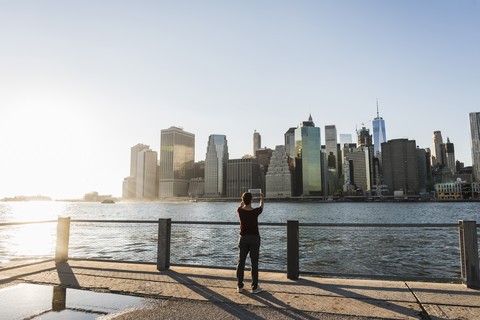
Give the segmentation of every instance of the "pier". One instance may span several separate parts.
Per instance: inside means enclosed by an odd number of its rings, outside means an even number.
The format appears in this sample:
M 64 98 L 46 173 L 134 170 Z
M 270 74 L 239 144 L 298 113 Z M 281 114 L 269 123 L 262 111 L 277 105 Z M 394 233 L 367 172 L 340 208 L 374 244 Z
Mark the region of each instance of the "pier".
M 264 291 L 258 294 L 251 294 L 248 289 L 242 294 L 236 292 L 235 270 L 185 267 L 171 267 L 167 270 L 159 271 L 154 264 L 136 264 L 74 260 L 56 264 L 54 260 L 22 267 L 6 268 L 0 270 L 0 293 L 4 288 L 23 283 L 38 284 L 143 297 L 154 298 L 154 303 L 149 307 L 119 314 L 113 319 L 166 319 L 180 318 L 191 319 L 207 319 L 213 316 L 219 319 L 365 319 L 369 318 L 392 319 L 480 319 L 480 291 L 460 284 L 407 281 L 390 281 L 347 279 L 337 279 L 303 276 L 295 280 L 288 279 L 284 273 L 260 272 L 260 283 Z M 249 273 L 246 272 L 246 289 L 249 285 Z M 23 304 L 19 300 L 18 308 Z
M 294 221 L 261 224 L 265 232 L 285 241 L 281 246 L 285 270 L 260 269 L 260 285 L 265 291 L 254 295 L 248 289 L 250 272 L 246 271 L 246 293 L 237 293 L 234 264 L 202 265 L 202 260 L 195 266 L 170 260 L 178 249 L 172 228 L 194 228 L 199 226 L 212 228 L 216 232 L 230 232 L 237 223 L 173 221 L 169 219 L 148 220 L 74 220 L 66 217 L 58 220 L 23 223 L 2 223 L 2 227 L 38 225 L 56 225 L 56 245 L 50 259 L 22 265 L 15 262 L 1 264 L 0 269 L 0 297 L 3 290 L 24 284 L 51 286 L 53 291 L 52 305 L 65 305 L 67 292 L 66 288 L 148 298 L 154 301 L 148 306 L 110 316 L 120 319 L 161 319 L 178 318 L 203 319 L 215 317 L 219 319 L 368 319 L 480 319 L 480 303 L 477 225 L 475 221 L 461 221 L 457 224 L 304 224 Z M 435 232 L 456 228 L 458 233 L 459 269 L 460 278 L 425 277 L 398 275 L 374 275 L 310 272 L 304 270 L 300 257 L 303 247 L 298 245 L 303 233 L 313 228 L 374 229 L 392 230 L 398 228 L 434 228 Z M 83 257 L 68 251 L 70 247 L 80 245 L 84 246 L 93 241 L 98 242 L 93 238 L 84 239 L 74 235 L 81 230 L 83 236 L 87 225 L 93 225 L 99 230 L 98 237 L 121 243 L 123 249 L 131 248 L 131 244 L 120 238 L 125 235 L 132 236 L 141 228 L 147 228 L 156 235 L 151 237 L 155 247 L 149 247 L 144 254 L 150 261 L 120 261 L 108 251 L 104 259 Z M 121 226 L 131 233 L 122 233 L 110 226 Z M 13 305 L 1 306 L 9 308 L 22 308 L 20 300 L 18 306 Z M 419 266 L 426 261 L 419 261 Z

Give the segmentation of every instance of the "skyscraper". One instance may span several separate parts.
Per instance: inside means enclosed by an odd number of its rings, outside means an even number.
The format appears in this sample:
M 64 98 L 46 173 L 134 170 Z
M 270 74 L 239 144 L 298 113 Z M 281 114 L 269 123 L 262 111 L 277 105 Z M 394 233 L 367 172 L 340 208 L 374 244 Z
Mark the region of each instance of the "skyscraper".
M 130 176 L 125 178 L 123 182 L 123 187 L 122 194 L 123 198 L 128 199 L 136 199 L 137 179 L 137 163 L 138 155 L 141 151 L 149 149 L 149 145 L 140 144 L 131 147 L 130 175 Z
M 445 149 L 445 163 L 446 167 L 451 171 L 449 172 L 455 173 L 456 171 L 455 153 L 454 150 L 454 144 L 450 142 L 449 138 L 447 136 L 447 141 L 444 145 Z
M 416 144 L 415 140 L 401 139 L 394 139 L 382 144 L 382 153 L 383 174 L 385 182 L 389 189 L 390 193 L 394 191 L 403 190 L 405 194 L 418 194 L 420 190 Z
M 417 159 L 418 174 L 419 186 L 419 191 L 422 192 L 426 192 L 428 187 L 428 166 L 427 159 L 426 150 L 417 147 L 416 151 Z
M 374 151 L 374 156 L 378 158 L 380 158 L 381 149 L 381 145 L 382 143 L 387 141 L 386 139 L 385 122 L 382 117 L 379 116 L 378 105 L 378 100 L 377 102 L 377 116 L 372 122 L 373 129 Z
M 136 195 L 136 199 L 155 199 L 157 195 L 156 193 L 157 159 L 157 152 L 149 149 L 144 149 L 138 153 L 137 160 Z
M 469 114 L 470 125 L 471 139 L 472 167 L 473 165 L 473 181 L 480 181 L 480 112 L 473 112 Z
M 189 181 L 193 176 L 194 161 L 195 135 L 191 133 L 187 132 L 180 128 L 173 126 L 167 129 L 161 130 L 160 162 L 159 183 L 159 196 L 163 198 L 185 196 L 188 194 L 188 185 Z
M 261 171 L 259 162 L 254 158 L 243 158 L 241 159 L 232 159 L 228 160 L 227 169 L 227 185 L 226 190 L 227 197 L 232 198 L 239 198 L 243 193 L 248 191 L 248 189 L 254 189 L 261 188 Z
M 348 166 L 346 168 L 347 172 L 344 172 L 344 175 L 348 175 L 350 180 L 350 184 L 355 185 L 357 189 L 361 189 L 365 192 L 371 190 L 372 186 L 371 163 L 370 151 L 368 147 L 360 147 L 356 148 L 343 148 L 344 160 L 344 166 Z
M 284 135 L 284 137 L 286 152 L 288 156 L 293 157 L 295 156 L 295 127 L 291 127 Z
M 285 146 L 281 145 L 278 145 L 273 152 L 266 176 L 266 188 L 265 193 L 266 197 L 283 198 L 291 196 L 292 187 L 291 172 L 289 166 L 289 156 L 287 155 Z
M 444 164 L 443 154 L 444 150 L 443 141 L 441 133 L 441 131 L 434 131 L 433 136 L 432 157 L 432 166 L 440 166 Z
M 146 150 L 150 148 L 148 145 L 140 144 L 140 143 L 132 147 L 131 148 L 131 155 L 130 172 L 130 176 L 132 177 L 136 177 L 137 175 L 137 159 L 138 155 L 142 150 Z
M 226 136 L 214 134 L 215 135 L 210 135 L 208 143 L 205 164 L 205 195 L 208 197 L 224 196 L 226 191 L 226 173 L 229 154 L 228 153 L 228 148 Z
M 325 149 L 327 157 L 327 168 L 332 169 L 336 169 L 338 165 L 337 164 L 337 160 L 338 156 L 337 151 L 337 131 L 335 125 L 326 125 L 325 128 Z
M 338 174 L 339 170 L 338 152 L 337 135 L 337 131 L 335 125 L 325 125 L 325 159 L 326 167 L 325 165 L 326 185 L 327 189 L 323 191 L 329 195 L 333 195 L 336 190 L 338 186 Z
M 367 129 L 362 123 L 362 127 L 361 129 L 357 131 L 358 141 L 358 147 L 367 147 L 372 146 L 372 137 L 370 134 L 369 129 Z
M 301 181 L 300 185 L 302 189 L 299 193 L 305 196 L 321 195 L 322 191 L 321 159 L 320 128 L 316 127 L 310 114 L 308 121 L 303 121 L 295 131 L 295 143 L 296 165 L 296 171 L 298 167 L 297 162 L 301 162 L 301 173 L 299 176 L 301 177 Z
M 256 151 L 261 148 L 261 137 L 260 133 L 256 132 L 256 130 L 255 129 L 253 136 L 253 154 L 254 158 L 256 155 Z
M 352 135 L 350 134 L 339 134 L 340 140 L 340 148 L 343 148 L 345 143 L 351 144 L 352 142 Z

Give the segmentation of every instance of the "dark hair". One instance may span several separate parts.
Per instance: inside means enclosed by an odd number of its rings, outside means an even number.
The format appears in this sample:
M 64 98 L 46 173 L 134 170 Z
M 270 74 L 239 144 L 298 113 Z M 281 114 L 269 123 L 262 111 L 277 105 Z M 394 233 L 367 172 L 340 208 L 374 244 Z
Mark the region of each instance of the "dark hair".
M 242 194 L 242 202 L 246 205 L 252 204 L 251 203 L 253 197 L 251 193 L 250 192 L 246 192 Z

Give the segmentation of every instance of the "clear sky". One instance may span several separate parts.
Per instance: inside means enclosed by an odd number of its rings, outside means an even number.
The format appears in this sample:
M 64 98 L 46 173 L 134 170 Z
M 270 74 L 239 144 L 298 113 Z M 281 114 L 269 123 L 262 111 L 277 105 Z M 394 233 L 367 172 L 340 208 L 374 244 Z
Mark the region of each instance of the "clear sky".
M 425 0 L 235 1 L 35 1 L 0 1 L 0 197 L 43 194 L 57 199 L 78 198 L 91 191 L 121 196 L 122 179 L 129 175 L 130 147 L 138 143 L 148 144 L 154 151 L 159 151 L 161 129 L 179 125 L 196 136 L 196 161 L 204 160 L 208 136 L 215 133 L 227 135 L 231 159 L 252 153 L 252 136 L 255 129 L 262 134 L 262 146 L 273 148 L 283 142 L 283 133 L 306 119 L 310 113 L 324 136 L 324 125 L 336 124 L 338 133 L 352 133 L 363 123 L 371 130 L 371 120 L 376 116 L 376 99 L 379 98 L 380 114 L 386 122 L 387 139 L 402 138 L 414 139 L 420 147 L 431 147 L 433 131 L 439 130 L 455 144 L 456 158 L 470 166 L 471 160 L 468 112 L 480 111 L 480 0 L 430 1 Z

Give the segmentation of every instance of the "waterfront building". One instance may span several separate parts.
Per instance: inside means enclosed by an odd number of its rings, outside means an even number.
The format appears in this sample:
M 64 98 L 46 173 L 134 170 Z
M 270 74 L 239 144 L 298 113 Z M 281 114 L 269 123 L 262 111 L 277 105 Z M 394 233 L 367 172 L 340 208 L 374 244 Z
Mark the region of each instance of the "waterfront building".
M 136 178 L 134 177 L 129 176 L 129 177 L 124 178 L 122 188 L 122 198 L 125 199 L 135 199 L 136 195 Z
M 137 175 L 137 160 L 139 152 L 149 149 L 149 145 L 140 144 L 140 143 L 130 148 L 131 150 L 130 173 L 129 177 L 124 178 L 122 189 L 122 197 L 125 199 L 136 199 L 136 193 L 137 185 L 136 187 Z
M 370 149 L 367 147 L 360 147 L 356 148 L 343 148 L 344 166 L 344 179 L 345 185 L 354 185 L 356 189 L 360 189 L 365 192 L 371 190 L 372 186 L 372 179 L 371 168 L 372 164 L 370 154 Z
M 445 149 L 444 151 L 443 141 L 441 133 L 441 131 L 434 131 L 433 136 L 432 157 L 432 166 L 437 167 L 442 166 L 444 163 L 444 156 L 443 156 Z
M 226 193 L 228 198 L 240 198 L 242 194 L 250 189 L 257 189 L 261 188 L 261 172 L 260 165 L 257 159 L 253 158 L 243 158 L 241 159 L 229 159 L 227 165 L 227 178 Z
M 373 145 L 372 142 L 372 136 L 370 133 L 369 129 L 367 129 L 362 123 L 362 127 L 361 129 L 357 131 L 358 145 L 358 147 L 368 147 Z
M 394 139 L 382 144 L 382 155 L 383 175 L 385 183 L 388 186 L 390 193 L 397 191 L 403 190 L 404 194 L 418 194 L 420 190 L 419 185 L 418 170 L 418 166 L 415 140 L 401 139 Z
M 256 158 L 258 161 L 260 165 L 261 171 L 261 187 L 264 191 L 266 187 L 266 183 L 265 176 L 268 170 L 272 155 L 273 151 L 272 149 L 266 147 L 264 148 L 257 149 L 256 154 Z
M 210 197 L 221 197 L 225 195 L 226 189 L 226 175 L 228 159 L 229 157 L 227 140 L 225 135 L 213 134 L 215 135 L 210 135 L 208 143 L 205 164 L 205 196 Z
M 352 142 L 352 135 L 350 134 L 339 134 L 341 148 L 345 147 L 344 146 L 344 144 L 351 144 Z
M 294 158 L 295 156 L 295 132 L 296 128 L 294 127 L 292 127 L 288 129 L 288 130 L 284 135 L 284 139 L 286 151 L 287 155 Z
M 326 125 L 325 128 L 325 149 L 327 157 L 327 168 L 332 169 L 337 169 L 337 160 L 338 156 L 337 151 L 337 131 L 335 125 Z
M 160 162 L 159 183 L 159 197 L 164 198 L 188 196 L 188 184 L 193 175 L 194 161 L 195 135 L 191 133 L 187 132 L 180 128 L 173 126 L 167 129 L 161 130 Z
M 429 166 L 426 150 L 418 147 L 416 149 L 417 162 L 418 172 L 419 192 L 427 192 L 428 183 L 427 168 L 428 164 Z
M 463 180 L 460 176 L 453 182 L 439 183 L 434 186 L 436 198 L 441 199 L 478 199 L 480 192 L 480 182 L 471 182 Z
M 157 174 L 157 152 L 147 149 L 139 152 L 137 157 L 136 198 L 138 200 L 147 199 L 152 200 L 157 197 L 157 186 L 156 182 Z
M 291 197 L 292 193 L 292 174 L 289 165 L 289 157 L 287 154 L 285 146 L 281 145 L 275 147 L 275 149 L 272 154 L 272 155 L 266 176 L 266 181 L 265 196 L 271 198 L 284 198 Z
M 385 122 L 382 117 L 379 116 L 378 103 L 378 99 L 377 101 L 377 117 L 372 121 L 373 133 L 374 155 L 376 157 L 380 159 L 382 157 L 380 156 L 381 150 L 381 144 L 387 141 L 386 139 Z
M 441 200 L 452 199 L 461 199 L 462 197 L 462 184 L 457 182 L 452 182 L 448 183 L 439 183 L 434 185 L 435 193 L 437 199 L 443 199 Z
M 200 177 L 196 177 L 191 179 L 190 180 L 188 190 L 188 196 L 191 198 L 197 198 L 203 196 L 205 191 L 205 185 L 204 178 Z
M 299 175 L 296 184 L 297 188 L 302 188 L 296 192 L 296 193 L 306 196 L 314 196 L 322 194 L 321 155 L 320 128 L 316 127 L 310 114 L 308 121 L 303 121 L 295 131 L 295 153 L 296 157 L 295 162 L 295 169 Z
M 327 182 L 326 180 L 328 195 L 333 195 L 338 185 L 338 180 L 339 166 L 338 155 L 337 132 L 335 125 L 325 125 L 325 155 L 326 162 L 325 170 Z
M 344 180 L 343 191 L 345 192 L 349 192 L 355 190 L 354 182 L 353 169 L 353 161 L 346 158 L 343 158 L 343 172 Z
M 150 149 L 151 148 L 147 145 L 141 144 L 140 143 L 132 147 L 131 148 L 131 153 L 130 172 L 130 176 L 132 177 L 136 177 L 137 175 L 137 163 L 138 155 L 141 151 Z
M 261 148 L 261 137 L 260 133 L 256 132 L 256 130 L 255 129 L 253 136 L 253 154 L 254 158 L 256 155 L 256 151 Z
M 193 178 L 200 178 L 204 179 L 205 175 L 205 161 L 199 161 L 194 163 Z
M 469 114 L 470 129 L 471 137 L 471 148 L 473 173 L 473 177 L 474 181 L 480 181 L 480 112 L 473 112 Z
M 271 159 L 273 152 L 273 150 L 265 147 L 266 148 L 263 148 L 257 149 L 256 153 L 256 157 L 264 172 L 265 174 L 268 170 L 268 169 Z
M 454 148 L 454 144 L 450 142 L 449 138 L 447 136 L 447 141 L 444 145 L 445 149 L 445 163 L 446 167 L 450 170 L 451 174 L 456 172 L 456 166 Z

